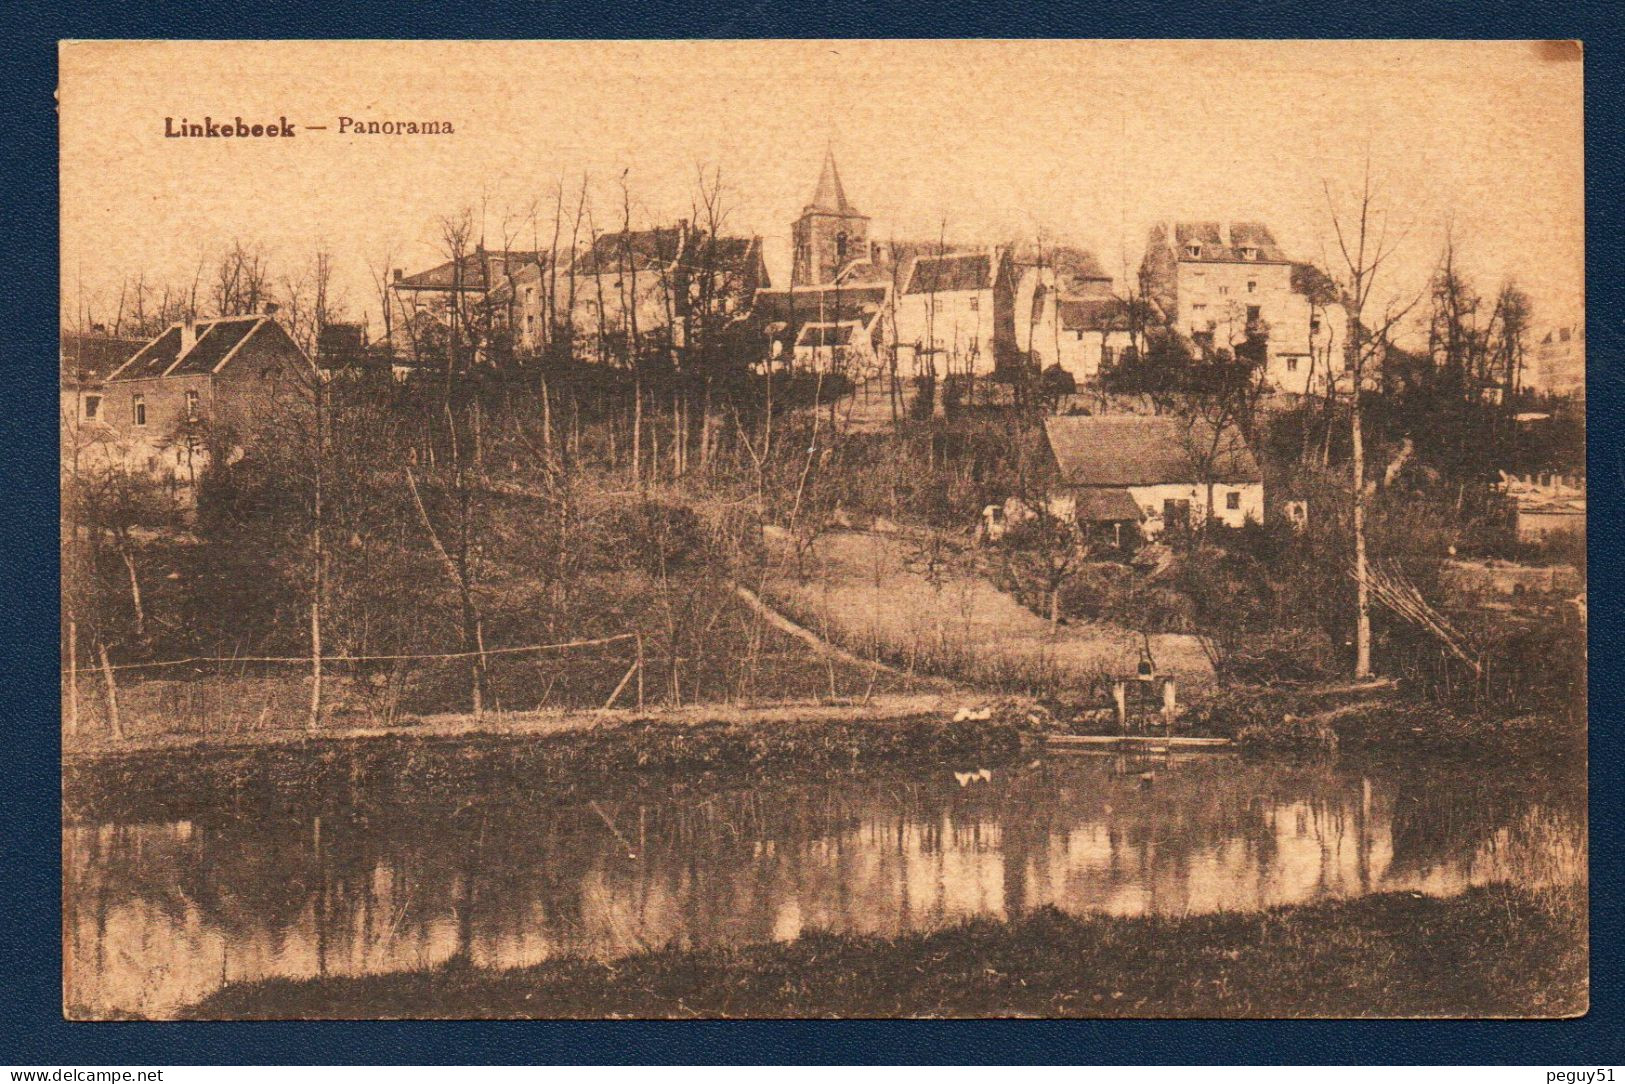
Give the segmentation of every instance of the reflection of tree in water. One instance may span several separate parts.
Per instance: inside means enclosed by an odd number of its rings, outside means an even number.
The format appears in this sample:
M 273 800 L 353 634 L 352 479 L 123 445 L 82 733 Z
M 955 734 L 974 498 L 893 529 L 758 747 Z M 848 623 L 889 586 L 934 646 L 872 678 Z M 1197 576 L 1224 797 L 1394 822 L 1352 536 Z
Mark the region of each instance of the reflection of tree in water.
M 1584 785 L 1468 766 L 1340 765 L 1206 757 L 1179 762 L 1057 758 L 960 787 L 949 771 L 703 793 L 678 788 L 582 805 L 555 806 L 546 796 L 344 816 L 227 819 L 212 825 L 75 828 L 64 839 L 74 959 L 100 970 L 108 914 L 133 904 L 145 908 L 142 952 L 210 930 L 231 946 L 270 944 L 267 966 L 297 973 L 404 970 L 460 958 L 482 966 L 515 966 L 565 951 L 611 954 L 666 944 L 766 940 L 817 926 L 892 933 L 979 912 L 1015 916 L 1047 902 L 1085 911 L 1113 904 L 1128 910 L 1260 905 L 1289 897 L 1384 888 L 1372 882 L 1371 841 L 1392 835 L 1392 872 L 1418 872 L 1475 861 L 1487 846 L 1540 851 L 1556 846 L 1549 835 L 1584 836 Z
M 1390 877 L 1421 877 L 1446 866 L 1470 870 L 1488 848 L 1499 850 L 1507 861 L 1518 866 L 1543 865 L 1553 847 L 1567 849 L 1585 837 L 1587 789 L 1583 766 L 1541 762 L 1498 765 L 1493 771 L 1480 764 L 1465 762 L 1431 766 L 1425 771 L 1392 765 L 1385 774 L 1394 794 L 1391 812 L 1392 850 Z M 1537 878 L 1562 871 L 1528 868 L 1512 871 L 1515 876 Z

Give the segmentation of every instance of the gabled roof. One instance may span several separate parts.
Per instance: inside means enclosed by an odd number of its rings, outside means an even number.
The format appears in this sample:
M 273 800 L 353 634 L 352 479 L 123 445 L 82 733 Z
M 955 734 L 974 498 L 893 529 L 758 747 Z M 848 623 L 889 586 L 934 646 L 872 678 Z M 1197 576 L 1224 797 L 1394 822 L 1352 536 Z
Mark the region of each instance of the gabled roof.
M 832 151 L 827 151 L 816 187 L 812 198 L 803 210 L 803 214 L 816 213 L 836 215 L 842 217 L 865 217 L 847 200 Z
M 60 362 L 60 376 L 64 383 L 99 382 L 130 359 L 147 344 L 146 338 L 121 338 L 100 334 L 64 332 L 61 337 Z
M 977 251 L 915 257 L 903 293 L 913 294 L 992 290 L 994 270 L 992 258 L 987 251 Z
M 254 335 L 263 332 L 279 336 L 285 344 L 303 357 L 303 352 L 274 320 L 264 315 L 248 315 L 198 321 L 195 326 L 195 339 L 183 350 L 183 324 L 175 324 L 151 341 L 108 377 L 108 381 L 122 381 L 174 375 L 198 375 L 216 372 Z
M 799 343 L 803 329 L 810 325 L 849 323 L 854 322 L 867 329 L 878 330 L 878 319 L 886 302 L 889 287 L 882 285 L 851 286 L 822 285 L 781 289 L 757 290 L 750 318 L 752 324 L 771 337 L 790 344 Z
M 1221 222 L 1202 221 L 1175 223 L 1173 243 L 1176 257 L 1181 262 L 1226 262 L 1289 263 L 1265 223 L 1241 221 L 1228 223 L 1228 230 Z M 1193 245 L 1199 246 L 1199 255 L 1192 256 L 1187 249 Z M 1243 252 L 1249 249 L 1256 253 L 1253 259 L 1247 259 Z
M 1062 329 L 1070 331 L 1084 330 L 1089 331 L 1129 330 L 1129 322 L 1127 304 L 1118 298 L 1093 296 L 1082 297 L 1063 295 L 1058 302 L 1059 317 Z
M 1202 474 L 1200 467 L 1213 445 L 1213 428 L 1201 420 L 1171 416 L 1108 415 L 1053 417 L 1045 419 L 1046 437 L 1065 484 L 1088 487 L 1146 486 L 1164 484 L 1197 484 Z M 1237 483 L 1262 482 L 1259 465 L 1239 432 L 1230 427 L 1222 433 L 1211 472 L 1214 481 Z
M 483 292 L 496 287 L 506 280 L 508 271 L 516 271 L 527 266 L 541 266 L 549 260 L 547 253 L 520 251 L 478 249 L 457 260 L 450 260 L 420 273 L 395 280 L 391 285 L 398 290 L 452 291 Z
M 669 269 L 683 254 L 685 235 L 680 227 L 602 234 L 576 259 L 575 270 L 578 275 L 618 274 L 622 272 L 640 272 Z

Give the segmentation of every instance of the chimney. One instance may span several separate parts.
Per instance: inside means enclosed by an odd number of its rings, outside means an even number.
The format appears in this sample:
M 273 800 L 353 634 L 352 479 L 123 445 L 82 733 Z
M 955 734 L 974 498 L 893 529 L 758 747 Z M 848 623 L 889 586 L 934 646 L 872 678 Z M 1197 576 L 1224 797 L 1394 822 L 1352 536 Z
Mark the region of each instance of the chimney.
M 193 319 L 189 318 L 180 324 L 181 335 L 180 348 L 177 356 L 183 356 L 187 353 L 196 345 L 197 337 L 196 323 Z
M 404 276 L 403 269 L 397 268 L 393 270 L 393 282 L 401 282 Z
M 279 309 L 279 304 L 273 301 L 268 301 L 264 306 L 264 312 L 265 316 L 274 318 Z
M 1220 229 L 1220 239 L 1221 245 L 1225 248 L 1231 247 L 1231 235 L 1230 224 L 1227 222 L 1221 222 L 1219 227 Z

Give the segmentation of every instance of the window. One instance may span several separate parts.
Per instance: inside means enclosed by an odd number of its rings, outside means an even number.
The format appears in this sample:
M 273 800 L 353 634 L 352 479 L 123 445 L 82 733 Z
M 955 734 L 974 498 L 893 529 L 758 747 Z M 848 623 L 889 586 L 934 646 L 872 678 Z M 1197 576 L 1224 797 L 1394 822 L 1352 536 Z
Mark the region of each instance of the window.
M 534 287 L 527 287 L 525 293 L 525 301 L 527 306 L 534 302 L 535 291 Z
M 1227 296 L 1230 292 L 1230 286 L 1220 286 L 1218 289 L 1218 293 L 1222 296 Z
M 1103 345 L 1101 351 L 1101 363 L 1102 367 L 1110 368 L 1114 363 L 1115 359 L 1115 351 L 1113 347 Z
M 132 398 L 132 424 L 137 427 L 143 427 L 147 425 L 146 406 L 143 394 L 134 394 Z
M 1290 357 L 1286 359 L 1286 368 L 1289 373 L 1294 373 L 1298 371 L 1299 358 L 1294 357 Z
M 1238 491 L 1232 491 L 1226 494 L 1226 509 L 1232 511 L 1240 510 L 1241 506 L 1241 493 Z
M 1249 280 L 1247 283 L 1247 293 L 1255 293 L 1257 289 L 1257 280 Z
M 1200 258 L 1201 254 L 1201 244 L 1191 244 L 1186 246 L 1185 251 L 1188 257 L 1194 259 Z
M 196 421 L 198 417 L 198 412 L 199 396 L 197 391 L 193 390 L 189 390 L 185 393 L 186 411 L 186 416 L 189 421 Z
M 1243 260 L 1254 261 L 1258 258 L 1259 250 L 1255 247 L 1245 246 L 1240 249 Z
M 1207 308 L 1206 303 L 1193 303 L 1192 308 L 1193 312 L 1205 312 Z
M 1247 321 L 1250 323 L 1258 322 L 1261 318 L 1261 307 L 1256 305 L 1249 305 L 1246 310 L 1247 314 Z
M 979 296 L 972 296 L 969 300 L 969 309 L 971 312 L 975 312 L 979 311 Z
M 98 419 L 101 402 L 101 395 L 86 395 L 83 400 L 83 416 L 85 420 L 94 420 Z
M 1321 320 L 1317 317 L 1313 317 L 1310 322 L 1310 328 L 1311 334 L 1319 335 L 1321 328 Z

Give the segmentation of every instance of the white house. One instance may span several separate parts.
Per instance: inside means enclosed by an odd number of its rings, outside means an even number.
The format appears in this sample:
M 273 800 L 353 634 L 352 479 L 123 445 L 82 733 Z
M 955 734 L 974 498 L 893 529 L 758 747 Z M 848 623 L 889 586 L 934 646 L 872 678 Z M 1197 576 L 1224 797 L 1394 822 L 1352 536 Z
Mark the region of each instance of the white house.
M 1264 520 L 1264 485 L 1259 465 L 1241 434 L 1231 427 L 1218 432 L 1201 420 L 1171 416 L 1110 415 L 1047 417 L 1046 436 L 1059 476 L 1063 500 L 1071 499 L 1070 514 L 1083 522 L 1120 522 L 1130 507 L 1138 510 L 1141 534 L 1150 539 L 1175 526 L 1192 527 L 1208 518 L 1233 528 Z
M 924 372 L 933 365 L 937 377 L 991 374 L 995 369 L 994 332 L 994 294 L 1000 253 L 995 249 L 989 248 L 914 256 L 904 270 L 894 308 L 900 364 L 908 371 Z
M 1176 330 L 1206 349 L 1239 352 L 1245 348 L 1263 346 L 1266 379 L 1276 390 L 1301 394 L 1324 392 L 1328 380 L 1338 380 L 1345 367 L 1343 347 L 1347 318 L 1331 279 L 1310 265 L 1288 260 L 1267 225 L 1258 222 L 1183 222 L 1158 225 L 1151 230 L 1141 273 L 1149 296 L 1170 318 Z

